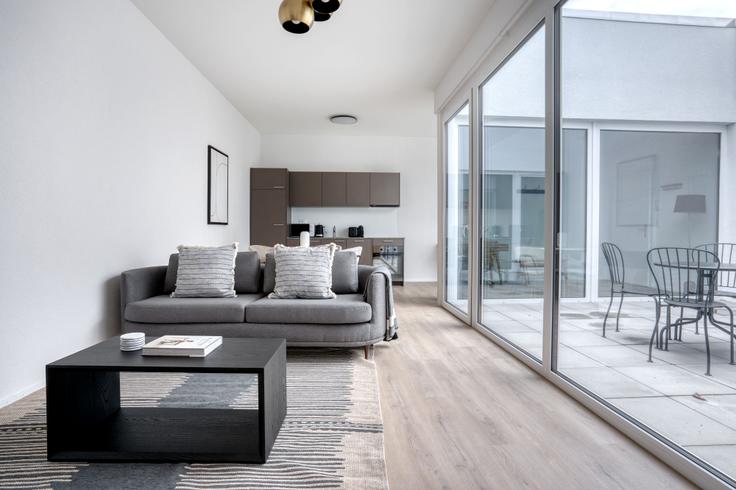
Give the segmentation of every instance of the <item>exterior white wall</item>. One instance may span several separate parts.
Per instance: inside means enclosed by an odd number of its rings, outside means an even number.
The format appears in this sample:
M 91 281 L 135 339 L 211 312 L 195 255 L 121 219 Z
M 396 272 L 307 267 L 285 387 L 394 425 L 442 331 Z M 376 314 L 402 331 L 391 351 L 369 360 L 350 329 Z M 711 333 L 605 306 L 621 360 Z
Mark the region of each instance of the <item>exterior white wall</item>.
M 436 139 L 417 137 L 386 137 L 323 135 L 262 135 L 261 167 L 281 167 L 296 171 L 381 171 L 401 173 L 401 206 L 397 208 L 353 208 L 335 209 L 319 208 L 296 210 L 292 212 L 292 218 L 303 219 L 307 222 L 329 225 L 327 232 L 331 233 L 331 224 L 364 224 L 366 236 L 392 235 L 405 237 L 405 278 L 406 282 L 419 281 L 436 281 L 437 219 L 437 184 Z
M 611 21 L 563 17 L 562 34 L 562 117 L 576 119 L 728 123 L 736 120 L 736 29 L 710 27 Z M 544 113 L 544 100 L 534 96 L 538 91 L 535 87 L 544 86 L 544 44 L 544 36 L 533 36 L 493 79 L 491 85 L 493 96 L 484 98 L 485 115 L 520 117 L 541 117 Z
M 0 2 L 0 198 L 0 308 L 0 406 L 43 385 L 45 364 L 119 332 L 119 273 L 130 268 L 166 263 L 169 255 L 179 243 L 219 244 L 236 240 L 248 243 L 248 166 L 259 159 L 259 134 L 128 0 L 95 1 L 7 0 Z M 215 146 L 230 156 L 230 226 L 206 225 L 207 144 Z
M 723 152 L 722 163 L 720 169 L 720 178 L 721 184 L 719 196 L 719 230 L 718 237 L 719 241 L 724 242 L 736 243 L 736 217 L 733 216 L 736 209 L 736 124 L 731 124 L 726 127 L 725 136 L 725 141 L 722 145 Z

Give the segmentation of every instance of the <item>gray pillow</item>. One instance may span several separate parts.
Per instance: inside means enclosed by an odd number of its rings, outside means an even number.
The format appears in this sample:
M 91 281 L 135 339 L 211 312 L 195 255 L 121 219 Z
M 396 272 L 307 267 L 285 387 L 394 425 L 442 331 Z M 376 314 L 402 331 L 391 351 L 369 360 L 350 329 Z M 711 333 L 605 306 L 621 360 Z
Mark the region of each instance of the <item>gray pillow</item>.
M 275 285 L 276 265 L 273 253 L 266 253 L 266 260 L 264 265 L 263 280 L 263 292 L 266 294 L 273 292 Z
M 334 243 L 326 246 L 312 247 L 288 247 L 281 245 L 276 245 L 273 253 L 276 265 L 276 274 L 274 290 L 268 297 L 275 299 L 292 299 L 296 298 L 315 299 L 330 299 L 335 297 L 335 293 L 331 290 L 332 274 L 332 263 L 335 251 Z
M 343 294 L 356 293 L 358 290 L 358 264 L 357 255 L 352 251 L 337 251 L 334 256 L 332 268 L 332 290 L 337 294 Z
M 261 271 L 260 270 L 260 259 L 258 253 L 254 251 L 237 252 L 235 263 L 235 291 L 238 293 L 255 293 L 259 292 Z M 179 259 L 179 254 L 175 253 L 170 255 L 164 283 L 164 293 L 169 294 L 175 291 Z
M 358 290 L 358 268 L 357 257 L 355 253 L 351 251 L 338 251 L 334 254 L 332 269 L 332 290 L 337 294 L 345 294 L 356 293 Z M 266 294 L 273 292 L 275 286 L 276 272 L 276 263 L 272 253 L 267 253 L 263 274 L 263 292 Z
M 254 251 L 237 252 L 235 263 L 235 291 L 239 293 L 258 293 L 260 286 L 260 282 L 261 266 L 259 254 Z
M 238 244 L 234 243 L 229 245 L 217 247 L 187 246 L 182 245 L 178 247 L 179 252 L 176 287 L 171 296 L 192 298 L 201 297 L 235 297 L 234 278 L 235 260 Z
M 175 253 L 170 255 L 167 269 L 164 282 L 164 294 L 170 294 L 174 292 L 176 285 L 176 279 L 177 275 L 179 254 Z

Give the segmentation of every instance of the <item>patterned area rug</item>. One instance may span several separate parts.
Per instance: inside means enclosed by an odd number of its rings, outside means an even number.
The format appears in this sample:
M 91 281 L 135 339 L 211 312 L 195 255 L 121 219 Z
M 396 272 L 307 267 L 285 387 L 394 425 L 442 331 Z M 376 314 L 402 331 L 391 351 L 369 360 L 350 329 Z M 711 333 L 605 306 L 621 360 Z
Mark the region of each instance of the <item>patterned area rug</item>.
M 46 460 L 45 396 L 42 390 L 0 410 L 0 489 L 44 488 L 49 489 L 251 489 L 328 488 L 387 489 L 383 444 L 383 429 L 379 403 L 375 364 L 366 360 L 355 350 L 289 350 L 287 372 L 288 412 L 268 461 L 265 465 L 222 464 L 51 463 Z M 252 375 L 144 373 L 121 373 L 122 406 L 155 407 L 224 408 L 246 409 L 257 407 L 257 378 Z

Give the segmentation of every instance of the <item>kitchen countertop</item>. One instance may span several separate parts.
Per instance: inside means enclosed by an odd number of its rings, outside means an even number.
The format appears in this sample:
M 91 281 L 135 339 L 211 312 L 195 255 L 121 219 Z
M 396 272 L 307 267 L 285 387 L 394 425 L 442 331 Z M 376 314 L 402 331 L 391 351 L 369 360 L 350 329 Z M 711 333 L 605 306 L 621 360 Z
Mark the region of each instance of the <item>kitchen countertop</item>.
M 322 237 L 310 236 L 310 239 L 334 239 L 338 240 L 359 239 L 402 239 L 405 237 L 387 236 L 369 236 L 357 237 L 339 236 L 335 237 L 327 236 Z M 286 238 L 295 239 L 299 239 L 299 236 L 289 236 Z

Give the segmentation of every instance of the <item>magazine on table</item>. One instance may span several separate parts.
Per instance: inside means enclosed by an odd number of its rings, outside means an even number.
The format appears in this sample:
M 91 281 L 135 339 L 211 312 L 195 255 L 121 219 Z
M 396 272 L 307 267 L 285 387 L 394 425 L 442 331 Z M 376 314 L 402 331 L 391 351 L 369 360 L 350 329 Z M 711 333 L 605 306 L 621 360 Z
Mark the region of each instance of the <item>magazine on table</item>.
M 193 357 L 204 357 L 214 350 L 222 344 L 222 336 L 202 336 L 180 335 L 165 335 L 144 345 L 142 354 L 145 356 L 170 356 Z

